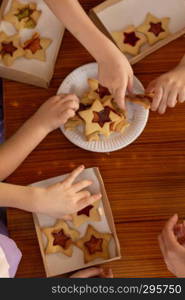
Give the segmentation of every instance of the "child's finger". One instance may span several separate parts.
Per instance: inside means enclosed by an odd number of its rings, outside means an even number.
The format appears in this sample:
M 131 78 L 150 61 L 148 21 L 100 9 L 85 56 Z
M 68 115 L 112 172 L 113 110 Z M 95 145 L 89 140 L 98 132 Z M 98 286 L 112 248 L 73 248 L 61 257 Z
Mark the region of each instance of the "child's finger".
M 76 169 L 72 171 L 70 175 L 66 178 L 64 182 L 65 182 L 65 185 L 71 186 L 72 184 L 79 175 L 81 174 L 85 167 L 83 166 L 85 165 L 82 165 L 76 168 Z
M 78 192 L 91 185 L 92 183 L 93 182 L 88 180 L 84 180 L 82 181 L 81 181 L 77 183 L 72 186 L 72 190 L 75 192 Z
M 176 239 L 174 232 L 175 225 L 177 224 L 178 220 L 178 215 L 176 214 L 171 218 L 169 219 L 165 226 L 163 230 L 163 234 L 162 234 L 165 244 L 168 249 L 170 249 L 174 247 L 179 246 L 179 245 Z
M 100 194 L 96 194 L 89 197 L 85 197 L 79 201 L 79 206 L 81 207 L 80 210 L 97 201 L 101 199 L 102 195 L 99 193 Z
M 175 107 L 176 103 L 177 103 L 177 99 L 178 93 L 176 90 L 171 90 L 169 93 L 168 98 L 168 102 L 167 100 L 168 107 L 172 108 Z
M 185 88 L 183 88 L 179 93 L 178 97 L 178 101 L 181 103 L 185 102 Z
M 73 100 L 68 100 L 70 101 L 61 102 L 60 105 L 60 110 L 61 108 L 63 112 L 64 111 L 68 109 L 78 110 L 79 106 L 79 103 L 77 101 Z
M 133 75 L 130 75 L 128 82 L 128 84 L 127 88 L 128 92 L 132 94 L 133 92 L 133 83 L 134 79 Z
M 77 102 L 79 102 L 79 98 L 74 94 L 65 94 L 67 95 L 63 94 L 59 94 L 60 97 L 62 102 L 63 102 L 63 103 L 68 101 L 73 100 Z
M 111 268 L 107 268 L 109 269 L 102 269 L 102 271 L 100 275 L 101 278 L 113 278 L 113 273 Z
M 79 205 L 80 204 L 79 201 L 81 201 L 83 199 L 87 199 L 91 197 L 91 193 L 89 191 L 85 190 L 82 191 L 77 193 L 76 196 L 76 202 L 77 200 Z
M 120 88 L 119 88 L 115 91 L 113 95 L 114 99 L 114 100 L 118 105 L 120 108 L 124 110 L 125 108 L 125 96 L 126 92 L 127 84 L 124 85 Z
M 160 85 L 160 87 L 157 87 L 154 91 L 154 97 L 152 102 L 151 109 L 152 111 L 156 111 L 158 108 L 162 99 L 163 95 L 163 89 Z
M 159 245 L 163 256 L 164 258 L 166 255 L 166 250 L 164 242 L 162 238 L 162 235 L 159 235 L 158 238 Z
M 62 124 L 64 124 L 68 121 L 67 120 L 75 116 L 75 111 L 72 109 L 68 109 L 64 110 L 61 114 L 60 117 Z

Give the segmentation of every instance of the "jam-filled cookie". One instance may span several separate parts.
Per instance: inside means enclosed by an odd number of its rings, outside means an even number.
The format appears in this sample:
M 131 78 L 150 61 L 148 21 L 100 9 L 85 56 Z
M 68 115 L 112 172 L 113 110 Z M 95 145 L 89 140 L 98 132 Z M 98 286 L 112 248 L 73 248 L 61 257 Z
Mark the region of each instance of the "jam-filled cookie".
M 145 34 L 147 36 L 148 42 L 151 46 L 152 45 L 157 42 L 164 39 L 168 36 L 170 35 L 169 26 L 169 24 L 170 18 L 167 17 L 159 19 L 150 13 L 148 13 L 146 17 L 146 19 L 144 23 L 137 28 L 137 32 L 138 31 Z
M 19 37 L 16 33 L 16 35 L 8 36 L 3 32 L 0 32 L 0 60 L 7 66 L 11 66 L 14 62 L 17 59 L 24 56 L 24 51 L 21 46 L 19 41 Z
M 125 99 L 127 101 L 128 101 L 138 104 L 142 106 L 146 109 L 150 109 L 151 103 L 153 99 L 154 95 L 154 94 L 150 93 L 152 94 L 138 94 L 134 95 L 133 93 L 133 95 L 131 94 L 126 96 Z
M 146 43 L 146 39 L 145 35 L 137 31 L 135 27 L 133 26 L 129 26 L 124 30 L 122 31 L 112 32 L 112 36 L 115 41 L 117 45 L 123 53 L 127 53 L 134 56 L 138 55 L 140 52 L 141 46 Z
M 98 232 L 93 226 L 89 225 L 86 232 L 83 238 L 82 238 L 75 243 L 77 247 L 78 247 L 83 251 L 84 255 L 84 262 L 87 263 L 96 259 L 99 258 L 106 260 L 110 258 L 109 248 L 109 244 L 113 234 Z
M 24 42 L 23 47 L 23 48 L 25 52 L 25 57 L 29 59 L 37 59 L 41 61 L 46 61 L 46 51 L 47 49 L 50 45 L 52 41 L 51 40 L 51 39 L 40 37 L 41 36 L 37 33 L 35 33 L 32 37 L 32 38 Z
M 105 108 L 98 99 L 94 101 L 94 102 L 90 108 L 86 110 L 82 111 L 79 112 L 80 117 L 85 121 L 85 135 L 88 136 L 95 132 L 97 132 L 100 134 L 102 134 L 107 137 L 111 134 L 110 128 L 110 124 L 113 122 L 120 120 L 120 115 L 112 111 L 110 107 L 106 106 Z
M 36 27 L 38 20 L 41 14 L 41 11 L 37 9 L 37 4 L 33 2 L 27 3 L 27 4 L 19 2 L 20 1 L 14 0 L 12 2 L 12 3 L 11 7 L 9 11 L 3 18 L 4 20 L 9 22 L 13 24 L 17 30 L 19 30 L 25 28 L 32 29 Z
M 79 232 L 75 230 L 70 228 L 64 221 L 60 220 L 56 223 L 56 225 L 52 227 L 43 228 L 42 230 L 45 235 L 46 235 L 47 239 L 47 245 L 45 251 L 46 254 L 50 254 L 60 252 L 66 255 L 67 256 L 71 257 L 73 252 L 73 245 L 75 241 L 79 238 Z
M 100 202 L 98 201 L 96 201 L 96 202 L 84 208 L 76 213 L 72 215 L 72 220 L 75 227 L 79 227 L 80 226 L 86 222 L 90 220 L 96 222 L 100 221 L 101 219 L 100 214 L 98 210 Z

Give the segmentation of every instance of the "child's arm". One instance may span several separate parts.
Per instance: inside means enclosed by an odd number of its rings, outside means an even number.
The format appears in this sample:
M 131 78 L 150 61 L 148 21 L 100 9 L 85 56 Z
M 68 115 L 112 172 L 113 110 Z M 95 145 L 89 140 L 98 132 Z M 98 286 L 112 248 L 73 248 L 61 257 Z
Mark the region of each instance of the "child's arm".
M 84 166 L 80 166 L 71 173 L 66 180 L 50 186 L 46 188 L 41 188 L 29 186 L 20 186 L 3 183 L 0 183 L 0 207 L 12 207 L 24 210 L 31 212 L 40 213 L 51 216 L 57 218 L 61 218 L 65 216 L 69 215 L 81 210 L 101 198 L 101 194 L 92 195 L 85 189 L 93 183 L 88 180 L 83 180 L 79 182 L 74 184 L 74 182 L 80 173 L 84 171 Z
M 47 134 L 60 126 L 66 122 L 68 118 L 73 117 L 79 105 L 78 99 L 75 95 L 62 96 L 55 96 L 46 101 L 30 119 L 8 140 L 4 144 L 0 146 L 0 182 L 7 177 L 15 170 L 40 142 L 44 139 Z
M 154 111 L 158 110 L 161 114 L 165 113 L 167 107 L 174 107 L 177 103 L 178 102 L 183 103 L 185 100 L 185 55 L 183 58 L 177 66 L 176 68 L 161 76 L 156 79 L 150 83 L 147 89 L 147 93 L 153 93 L 155 94 L 151 108 Z
M 162 253 L 166 264 L 169 271 L 173 273 L 176 277 L 185 277 L 185 232 L 185 228 L 183 224 L 179 225 L 182 227 L 180 231 L 179 236 L 182 240 L 182 236 L 184 239 L 184 243 L 180 244 L 177 239 L 179 235 L 175 234 L 176 228 L 177 227 L 178 229 L 177 221 L 178 223 L 178 216 L 174 215 L 166 224 L 163 230 L 161 235 L 159 237 L 159 242 L 161 250 Z
M 91 21 L 82 8 L 77 0 L 67 0 L 63 1 L 59 0 L 44 0 L 52 10 L 59 20 L 61 20 L 69 31 L 77 38 L 95 59 L 99 65 L 99 80 L 102 85 L 108 88 L 113 95 L 120 107 L 124 108 L 124 102 L 125 94 L 127 87 L 131 90 L 132 89 L 133 73 L 132 69 L 126 58 L 110 40 L 98 30 L 96 26 Z

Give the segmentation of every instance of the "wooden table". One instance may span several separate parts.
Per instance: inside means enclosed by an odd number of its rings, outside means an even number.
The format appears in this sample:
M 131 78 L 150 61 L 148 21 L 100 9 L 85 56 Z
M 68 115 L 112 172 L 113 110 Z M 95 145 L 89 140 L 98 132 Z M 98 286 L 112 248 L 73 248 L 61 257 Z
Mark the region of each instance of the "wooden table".
M 170 110 L 162 117 L 156 113 L 151 113 L 146 129 L 137 141 L 125 149 L 107 155 L 87 152 L 73 145 L 57 130 L 49 135 L 14 173 L 6 181 L 10 183 L 26 185 L 38 181 L 65 173 L 70 171 L 83 162 L 87 167 L 98 166 L 103 177 L 111 205 L 122 250 L 123 257 L 121 261 L 117 261 L 110 264 L 116 277 L 170 277 L 162 258 L 157 241 L 157 236 L 160 232 L 166 220 L 177 211 L 181 218 L 185 217 L 185 105 L 180 105 Z M 6 137 L 11 136 L 17 129 L 47 98 L 56 93 L 58 87 L 67 74 L 77 67 L 92 61 L 92 58 L 82 46 L 66 31 L 63 42 L 62 49 L 59 55 L 53 80 L 49 89 L 38 88 L 23 84 L 4 80 L 4 95 L 5 117 Z M 14 209 L 8 209 L 8 220 L 10 235 L 16 242 L 22 251 L 23 257 L 16 277 L 44 277 L 45 275 L 31 214 Z M 180 59 L 184 53 L 184 36 L 153 54 L 134 66 L 135 73 L 145 86 L 154 78 L 174 67 Z M 96 0 L 82 0 L 81 2 L 87 11 L 102 1 Z

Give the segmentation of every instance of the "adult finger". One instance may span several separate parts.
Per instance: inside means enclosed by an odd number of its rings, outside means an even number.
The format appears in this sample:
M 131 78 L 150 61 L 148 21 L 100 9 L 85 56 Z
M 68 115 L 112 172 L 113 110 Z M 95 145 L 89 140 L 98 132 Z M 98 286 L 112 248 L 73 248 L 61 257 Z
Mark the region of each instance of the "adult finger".
M 179 93 L 178 98 L 178 102 L 182 103 L 185 102 L 185 88 L 183 88 Z
M 166 249 L 164 241 L 161 234 L 158 236 L 158 240 L 159 244 L 163 257 L 167 256 L 166 255 Z
M 114 100 L 117 104 L 122 110 L 125 110 L 125 97 L 127 85 L 127 83 L 125 83 L 122 87 L 118 88 L 113 94 Z
M 83 270 L 80 271 L 75 273 L 71 276 L 69 277 L 72 278 L 89 278 L 101 276 L 100 275 L 102 271 L 102 268 L 97 267 L 93 267 L 91 268 L 90 268 Z
M 151 108 L 152 111 L 156 111 L 158 109 L 162 99 L 163 95 L 163 88 L 160 86 L 159 86 L 153 91 L 154 93 L 154 95 L 152 103 Z
M 101 193 L 97 194 L 87 197 L 82 198 L 78 203 L 79 207 L 79 210 L 81 210 L 86 207 L 95 202 L 101 199 L 102 195 L 100 194 Z
M 171 90 L 169 93 L 167 102 L 167 106 L 171 108 L 175 107 L 175 106 L 177 102 L 178 92 L 175 90 Z
M 163 88 L 163 93 L 162 98 L 160 102 L 159 109 L 158 107 L 158 111 L 160 114 L 164 114 L 166 110 L 167 106 L 167 103 L 169 92 L 168 88 L 163 87 L 165 88 Z
M 165 242 L 166 247 L 169 249 L 171 248 L 180 246 L 175 236 L 174 231 L 175 225 L 177 224 L 178 220 L 178 215 L 176 214 L 171 218 L 169 219 L 165 226 L 163 230 L 163 238 Z
M 64 184 L 70 186 L 75 180 L 83 171 L 85 167 L 83 166 L 85 165 L 82 165 L 73 170 L 69 176 L 65 179 L 63 183 L 66 183 Z
M 82 181 L 81 181 L 77 183 L 72 186 L 72 190 L 75 192 L 78 192 L 91 185 L 92 183 L 92 181 L 88 180 L 84 180 Z

